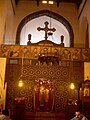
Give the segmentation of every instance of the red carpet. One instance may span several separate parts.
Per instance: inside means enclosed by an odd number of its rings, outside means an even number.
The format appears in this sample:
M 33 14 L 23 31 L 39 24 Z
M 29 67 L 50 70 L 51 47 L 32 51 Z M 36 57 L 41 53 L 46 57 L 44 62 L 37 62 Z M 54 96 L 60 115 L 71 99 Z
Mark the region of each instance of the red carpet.
M 25 118 L 24 116 L 23 120 L 65 120 L 65 114 L 61 113 L 57 113 L 45 112 L 26 112 L 25 114 Z M 14 118 L 15 116 L 14 117 L 12 111 L 10 115 L 13 120 L 17 120 Z M 20 114 L 20 113 L 19 112 L 19 114 Z M 21 116 L 22 116 L 22 115 L 21 114 Z M 20 118 L 19 117 L 19 119 L 20 119 Z
M 54 114 L 56 113 L 44 112 L 43 112 L 29 113 L 31 112 L 25 114 L 25 120 L 65 120 L 65 115 L 62 113 L 58 113 Z

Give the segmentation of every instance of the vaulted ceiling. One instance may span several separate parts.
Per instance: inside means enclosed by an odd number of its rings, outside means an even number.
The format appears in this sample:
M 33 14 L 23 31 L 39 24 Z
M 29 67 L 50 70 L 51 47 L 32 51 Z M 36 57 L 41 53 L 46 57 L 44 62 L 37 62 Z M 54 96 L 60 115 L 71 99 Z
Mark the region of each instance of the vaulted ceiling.
M 52 0 L 55 1 L 57 3 L 57 5 L 59 7 L 59 5 L 61 2 L 74 3 L 77 5 L 77 7 L 79 7 L 82 1 L 82 0 Z M 41 0 L 27 0 L 27 1 L 36 1 L 37 5 L 39 5 L 39 3 Z M 21 0 L 15 0 L 16 6 L 18 4 L 19 1 L 21 1 Z M 24 0 L 23 1 L 24 1 Z M 26 1 L 26 0 L 25 0 Z

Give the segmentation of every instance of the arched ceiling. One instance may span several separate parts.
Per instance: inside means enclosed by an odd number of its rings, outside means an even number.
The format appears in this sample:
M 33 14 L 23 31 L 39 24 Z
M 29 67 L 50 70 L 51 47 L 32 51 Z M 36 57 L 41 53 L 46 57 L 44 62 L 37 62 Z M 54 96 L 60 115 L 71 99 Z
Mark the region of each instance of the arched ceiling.
M 82 1 L 82 0 L 52 0 L 57 3 L 57 7 L 59 7 L 59 5 L 61 2 L 74 3 L 77 5 L 78 8 L 80 5 Z M 39 6 L 39 3 L 41 0 L 27 0 L 27 1 L 36 1 L 36 3 Z M 23 0 L 15 0 L 16 6 L 18 4 L 18 2 Z M 23 1 L 24 1 L 24 0 Z M 25 1 L 26 1 L 26 0 Z

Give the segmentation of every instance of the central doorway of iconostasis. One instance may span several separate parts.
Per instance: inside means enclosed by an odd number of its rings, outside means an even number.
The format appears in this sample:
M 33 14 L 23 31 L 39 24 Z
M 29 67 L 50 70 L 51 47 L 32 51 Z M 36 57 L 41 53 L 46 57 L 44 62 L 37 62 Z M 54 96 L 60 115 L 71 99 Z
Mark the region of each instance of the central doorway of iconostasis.
M 41 112 L 49 111 L 47 112 L 53 111 L 54 101 L 54 96 L 53 85 L 51 81 L 50 80 L 42 79 L 38 79 L 34 81 L 34 110 L 38 112 L 39 112 L 43 111 Z

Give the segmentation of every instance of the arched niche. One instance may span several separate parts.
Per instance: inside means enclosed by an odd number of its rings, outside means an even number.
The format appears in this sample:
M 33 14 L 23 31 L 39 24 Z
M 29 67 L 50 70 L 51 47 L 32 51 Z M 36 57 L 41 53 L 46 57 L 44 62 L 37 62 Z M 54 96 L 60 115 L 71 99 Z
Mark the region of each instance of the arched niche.
M 65 26 L 69 33 L 70 37 L 70 47 L 73 47 L 74 45 L 74 36 L 72 28 L 68 21 L 64 18 L 56 13 L 52 12 L 48 10 L 41 10 L 43 11 L 39 11 L 31 14 L 25 17 L 20 23 L 17 29 L 16 38 L 16 44 L 20 45 L 20 34 L 23 27 L 26 23 L 33 19 L 37 18 L 41 16 L 44 16 L 45 15 L 50 17 L 60 22 Z
M 54 97 L 53 93 L 54 95 L 53 82 L 52 81 L 45 78 L 38 78 L 40 79 L 36 79 L 34 82 L 34 111 L 39 111 L 37 112 L 43 111 L 41 112 L 49 111 L 47 112 L 53 111 L 54 103 Z

